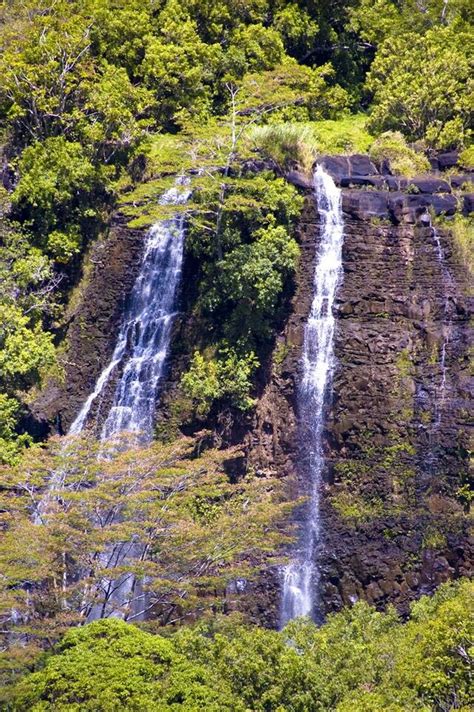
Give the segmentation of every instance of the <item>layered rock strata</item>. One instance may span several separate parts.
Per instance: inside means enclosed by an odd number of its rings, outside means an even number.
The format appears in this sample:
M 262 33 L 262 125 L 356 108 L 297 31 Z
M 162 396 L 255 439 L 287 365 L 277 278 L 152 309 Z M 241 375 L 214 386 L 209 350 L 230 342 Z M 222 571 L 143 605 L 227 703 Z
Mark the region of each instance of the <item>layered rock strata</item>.
M 323 545 L 319 555 L 323 604 L 327 612 L 363 598 L 381 607 L 393 602 L 404 612 L 410 600 L 435 588 L 441 581 L 472 572 L 472 544 L 468 532 L 467 495 L 471 392 L 468 368 L 469 324 L 469 278 L 447 225 L 434 231 L 432 224 L 435 215 L 448 217 L 471 210 L 474 196 L 465 190 L 472 174 L 453 175 L 437 172 L 407 182 L 376 167 L 366 156 L 322 158 L 325 166 L 342 188 L 345 229 L 343 281 L 337 295 L 336 369 L 332 395 L 326 410 L 324 495 L 321 506 Z M 259 476 L 274 475 L 284 478 L 288 498 L 295 499 L 307 490 L 299 465 L 306 444 L 299 441 L 297 399 L 303 332 L 311 304 L 314 264 L 319 237 L 319 223 L 311 183 L 307 177 L 294 171 L 287 176 L 307 197 L 298 232 L 301 254 L 286 323 L 276 337 L 272 359 L 264 373 L 256 409 L 249 420 L 223 413 L 210 442 L 215 445 L 242 443 L 242 456 L 229 459 L 229 472 L 234 478 L 249 467 Z M 51 384 L 32 406 L 35 416 L 59 432 L 66 432 L 112 352 L 124 305 L 137 273 L 145 232 L 130 229 L 118 215 L 107 237 L 95 244 L 89 257 L 91 267 L 76 308 L 71 310 L 64 361 L 65 383 Z M 192 311 L 194 294 L 192 261 L 184 264 L 183 317 L 176 322 L 162 422 L 170 424 L 175 385 L 187 363 L 189 345 L 197 343 Z M 271 626 L 278 620 L 279 573 L 266 570 L 256 585 L 246 587 L 241 605 L 257 619 Z M 228 591 L 233 602 L 241 593 Z
M 343 205 L 345 222 L 344 277 L 337 298 L 336 370 L 331 401 L 327 405 L 325 447 L 327 464 L 321 514 L 323 543 L 319 556 L 323 604 L 327 612 L 363 598 L 380 607 L 393 602 L 404 613 L 411 599 L 430 591 L 445 580 L 472 572 L 473 543 L 468 530 L 468 496 L 471 387 L 469 376 L 470 313 L 469 278 L 449 231 L 431 226 L 435 215 L 450 216 L 465 207 L 466 195 L 456 195 L 452 180 L 436 175 L 409 181 L 418 190 L 400 191 L 400 179 L 379 173 L 366 156 L 321 159 L 343 189 Z M 289 475 L 289 496 L 306 491 L 298 476 L 298 461 L 306 444 L 298 442 L 296 390 L 303 329 L 309 309 L 315 248 L 320 237 L 313 197 L 303 177 L 294 174 L 288 177 L 309 193 L 300 226 L 301 258 L 293 309 L 275 350 L 272 376 L 257 407 L 254 428 L 248 440 L 250 462 L 255 469 Z

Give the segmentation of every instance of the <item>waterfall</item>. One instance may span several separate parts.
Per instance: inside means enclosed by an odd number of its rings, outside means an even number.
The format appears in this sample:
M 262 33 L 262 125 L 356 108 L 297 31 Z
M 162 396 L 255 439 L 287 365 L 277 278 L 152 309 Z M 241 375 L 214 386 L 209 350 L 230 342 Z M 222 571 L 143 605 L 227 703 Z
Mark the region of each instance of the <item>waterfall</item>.
M 122 372 L 117 384 L 112 405 L 102 428 L 101 439 L 105 440 L 125 431 L 138 434 L 145 440 L 150 439 L 158 385 L 162 377 L 169 344 L 174 314 L 176 292 L 180 281 L 184 240 L 184 216 L 177 213 L 174 217 L 156 223 L 150 230 L 147 237 L 139 274 L 133 287 L 126 312 L 111 359 L 100 375 L 93 390 L 70 427 L 69 434 L 77 435 L 84 429 L 93 403 L 102 392 L 116 370 L 121 366 Z M 190 194 L 188 178 L 179 177 L 173 187 L 164 193 L 159 202 L 162 205 L 180 205 L 186 203 Z
M 298 393 L 301 440 L 308 453 L 307 469 L 310 491 L 305 511 L 300 547 L 294 558 L 283 570 L 283 590 L 281 612 L 281 625 L 298 616 L 311 615 L 314 611 L 317 600 L 318 572 L 315 563 L 320 535 L 320 490 L 324 461 L 322 443 L 324 404 L 331 383 L 334 366 L 334 342 L 335 322 L 333 307 L 337 288 L 342 277 L 343 224 L 341 202 L 341 192 L 320 165 L 314 174 L 314 185 L 321 224 L 320 244 L 317 252 L 311 311 L 305 328 L 302 363 L 302 378 Z
M 442 328 L 443 332 L 443 341 L 441 346 L 439 363 L 441 373 L 440 384 L 436 394 L 435 407 L 435 429 L 437 430 L 441 424 L 443 410 L 446 392 L 447 374 L 446 356 L 451 334 L 452 323 L 451 322 L 449 305 L 450 293 L 454 284 L 453 278 L 446 264 L 443 250 L 439 234 L 434 226 L 432 226 L 432 233 L 436 247 L 438 262 L 443 277 L 444 297 L 443 320 Z
M 123 432 L 132 433 L 140 443 L 152 440 L 155 406 L 160 384 L 164 372 L 176 306 L 176 297 L 181 277 L 184 243 L 184 213 L 178 213 L 172 217 L 159 221 L 152 227 L 147 235 L 139 272 L 131 292 L 111 359 L 98 378 L 94 388 L 68 430 L 68 435 L 79 435 L 87 425 L 93 404 L 103 393 L 106 386 L 113 377 L 117 379 L 112 402 L 101 429 L 100 441 L 112 440 Z M 142 590 L 142 583 L 129 572 L 115 579 L 102 579 L 99 587 L 104 593 L 104 603 L 95 604 L 87 614 L 88 620 L 109 616 L 123 617 L 123 610 L 127 609 L 127 616 L 138 619 L 143 611 L 145 596 Z M 141 558 L 143 547 L 136 541 L 118 543 L 99 556 L 104 568 L 115 568 L 131 560 Z M 181 176 L 176 181 L 175 185 L 161 196 L 159 203 L 163 205 L 184 205 L 190 196 L 189 179 Z M 66 471 L 57 471 L 49 482 L 49 497 L 63 485 Z M 48 497 L 45 497 L 35 516 L 35 524 L 41 522 L 48 505 Z

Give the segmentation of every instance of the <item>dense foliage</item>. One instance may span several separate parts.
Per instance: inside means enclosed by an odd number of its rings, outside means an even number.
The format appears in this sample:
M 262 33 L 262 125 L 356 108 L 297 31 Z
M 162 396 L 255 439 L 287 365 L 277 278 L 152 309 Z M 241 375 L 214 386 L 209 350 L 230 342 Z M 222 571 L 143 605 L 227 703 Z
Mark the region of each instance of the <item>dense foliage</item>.
M 272 553 L 286 538 L 276 528 L 290 508 L 280 501 L 278 482 L 248 476 L 233 484 L 223 468 L 223 453 L 208 451 L 196 458 L 193 441 L 183 439 L 171 445 L 141 449 L 125 438 L 122 443 L 95 443 L 89 438 L 52 442 L 49 448 L 32 447 L 18 465 L 4 473 L 0 501 L 2 537 L 0 543 L 0 617 L 22 641 L 51 641 L 67 626 L 83 622 L 94 608 L 109 616 L 114 609 L 115 583 L 121 576 L 145 578 L 146 604 L 141 590 L 120 611 L 125 618 L 133 616 L 134 609 L 153 609 L 155 620 L 176 624 L 208 609 L 219 610 L 225 605 L 226 586 L 237 577 L 250 577 L 263 552 Z M 54 483 L 52 489 L 44 489 L 47 481 Z M 126 554 L 139 549 L 140 557 Z
M 274 479 L 228 474 L 222 454 L 206 450 L 206 439 L 173 441 L 176 430 L 159 423 L 161 445 L 107 449 L 88 438 L 35 444 L 27 406 L 52 375 L 60 384 L 72 291 L 84 276 L 87 250 L 107 228 L 112 211 L 118 208 L 131 227 L 145 228 L 168 214 L 158 199 L 179 172 L 191 176 L 192 196 L 186 209 L 186 258 L 194 277 L 190 335 L 171 417 L 201 427 L 225 411 L 242 418 L 254 407 L 257 384 L 284 313 L 299 255 L 295 229 L 303 198 L 283 177 L 289 169 L 309 170 L 317 152 L 369 152 L 376 161 L 389 160 L 393 173 L 411 177 L 428 169 L 428 150 L 460 149 L 460 166 L 472 169 L 472 7 L 468 0 L 335 0 L 7 0 L 0 6 L 0 436 L 0 612 L 5 639 L 5 681 L 35 668 L 15 686 L 9 685 L 2 703 L 15 710 L 194 710 L 317 711 L 467 709 L 469 705 L 467 622 L 470 589 L 467 584 L 443 588 L 434 598 L 415 605 L 409 622 L 403 625 L 392 611 L 382 615 L 361 604 L 332 618 L 320 629 L 302 620 L 280 634 L 209 616 L 226 611 L 236 579 L 251 580 L 264 555 L 269 559 L 287 539 L 278 528 L 288 511 Z M 64 632 L 84 622 L 94 606 L 106 610 L 113 596 L 109 583 L 124 575 L 143 579 L 155 620 L 144 630 L 111 619 Z M 452 223 L 461 260 L 472 267 L 472 224 L 459 215 Z M 144 554 L 114 563 L 107 553 L 130 542 Z M 193 622 L 202 615 L 209 617 L 196 627 L 170 634 L 165 626 Z
M 154 635 L 116 620 L 100 621 L 68 633 L 54 651 L 37 663 L 37 670 L 6 691 L 6 708 L 13 710 L 89 710 L 99 712 L 121 710 L 159 710 L 257 712 L 339 712 L 382 711 L 399 712 L 458 709 L 467 711 L 473 701 L 470 674 L 471 659 L 469 618 L 472 613 L 472 584 L 443 585 L 433 598 L 424 598 L 413 605 L 410 619 L 403 624 L 392 610 L 382 615 L 363 603 L 330 618 L 321 629 L 304 619 L 294 622 L 280 633 L 243 625 L 231 618 L 204 622 L 194 628 L 182 629 L 170 636 Z
M 472 114 L 471 8 L 466 1 L 440 2 L 341 0 L 335 3 L 317 3 L 312 0 L 192 0 L 125 1 L 121 0 L 7 0 L 0 9 L 0 120 L 3 136 L 3 181 L 9 192 L 20 261 L 25 250 L 32 250 L 42 265 L 25 284 L 25 273 L 10 290 L 47 295 L 33 312 L 20 301 L 9 315 L 8 342 L 16 341 L 16 354 L 25 354 L 33 334 L 42 356 L 20 366 L 23 382 L 14 373 L 2 375 L 1 437 L 7 442 L 0 456 L 8 460 L 16 452 L 26 389 L 39 380 L 39 366 L 51 366 L 51 332 L 61 328 L 60 306 L 79 275 L 83 251 L 103 227 L 112 204 L 135 180 L 198 167 L 205 170 L 196 184 L 196 204 L 190 239 L 199 269 L 199 305 L 211 334 L 194 348 L 209 372 L 205 388 L 196 396 L 197 355 L 184 386 L 197 411 L 205 413 L 219 397 L 245 409 L 251 404 L 252 383 L 294 268 L 297 254 L 290 225 L 297 213 L 297 198 L 269 173 L 256 178 L 241 172 L 240 163 L 260 152 L 278 172 L 297 163 L 308 168 L 316 150 L 368 149 L 372 137 L 347 121 L 348 111 L 366 110 L 371 133 L 392 131 L 410 141 L 422 141 L 422 147 L 466 147 L 470 143 Z M 160 185 L 141 196 L 144 225 Z M 402 172 L 425 166 L 419 153 L 418 160 L 397 160 Z M 240 375 L 234 392 L 226 385 L 225 371 L 235 367 Z M 8 270 L 13 239 L 4 236 L 3 271 Z M 259 201 L 270 195 L 273 203 L 259 216 Z M 169 136 L 167 160 L 155 159 Z M 379 143 L 378 153 L 392 151 L 392 141 Z M 278 201 L 289 204 L 286 213 L 278 208 Z M 220 170 L 222 181 L 209 178 Z M 328 131 L 327 120 L 337 122 Z

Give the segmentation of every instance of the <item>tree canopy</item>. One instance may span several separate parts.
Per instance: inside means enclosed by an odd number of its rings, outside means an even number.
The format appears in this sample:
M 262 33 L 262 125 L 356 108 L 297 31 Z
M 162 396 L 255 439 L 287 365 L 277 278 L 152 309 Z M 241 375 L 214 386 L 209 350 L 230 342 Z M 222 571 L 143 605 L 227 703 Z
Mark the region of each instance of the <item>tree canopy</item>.
M 282 633 L 249 626 L 231 618 L 203 622 L 196 627 L 182 629 L 169 636 L 154 635 L 116 620 L 100 621 L 69 632 L 51 654 L 42 660 L 37 669 L 5 692 L 10 710 L 90 710 L 96 712 L 112 712 L 119 709 L 136 710 L 220 710 L 267 712 L 336 712 L 432 710 L 458 709 L 467 711 L 473 701 L 470 683 L 469 617 L 472 613 L 472 583 L 443 585 L 433 598 L 423 598 L 413 606 L 410 619 L 403 624 L 392 610 L 382 615 L 361 602 L 345 612 L 330 616 L 321 629 L 304 619 L 291 623 Z

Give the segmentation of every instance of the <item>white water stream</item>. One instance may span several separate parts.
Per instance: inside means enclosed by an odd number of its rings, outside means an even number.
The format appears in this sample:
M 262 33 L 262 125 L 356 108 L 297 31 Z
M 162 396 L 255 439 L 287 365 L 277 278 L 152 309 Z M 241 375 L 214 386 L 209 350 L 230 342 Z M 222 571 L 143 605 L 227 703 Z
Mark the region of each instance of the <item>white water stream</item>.
M 175 307 L 175 298 L 181 275 L 184 239 L 184 215 L 177 215 L 172 218 L 155 223 L 148 234 L 139 274 L 132 290 L 126 312 L 111 359 L 99 377 L 93 391 L 84 404 L 69 430 L 69 435 L 78 435 L 84 428 L 93 403 L 102 392 L 116 370 L 121 366 L 122 372 L 117 384 L 112 405 L 103 426 L 101 440 L 108 439 L 124 431 L 139 434 L 144 440 L 151 438 L 158 385 L 162 377 L 170 339 Z M 180 177 L 172 188 L 165 192 L 159 201 L 161 205 L 182 205 L 190 198 L 189 179 Z
M 168 352 L 176 306 L 176 297 L 181 278 L 184 242 L 184 214 L 177 213 L 174 217 L 157 222 L 150 230 L 147 236 L 139 273 L 131 292 L 112 357 L 100 375 L 93 390 L 68 430 L 68 435 L 79 435 L 87 426 L 92 407 L 97 398 L 101 397 L 107 384 L 113 379 L 117 379 L 112 403 L 103 424 L 100 436 L 101 441 L 112 441 L 122 433 L 132 433 L 141 443 L 152 439 L 155 406 Z M 142 590 L 142 583 L 130 572 L 115 579 L 101 579 L 99 586 L 103 601 L 89 609 L 84 602 L 84 612 L 89 620 L 107 616 L 140 618 L 146 597 Z M 112 570 L 131 560 L 141 558 L 143 547 L 138 543 L 132 541 L 118 543 L 100 555 L 101 566 Z M 173 187 L 164 193 L 159 201 L 161 205 L 183 205 L 190 197 L 189 178 L 179 177 Z M 34 518 L 35 523 L 41 523 L 47 511 L 48 501 L 63 484 L 67 473 L 66 469 L 55 473 L 49 483 L 49 496 L 45 497 Z
M 439 387 L 437 391 L 435 403 L 435 429 L 437 430 L 441 424 L 442 417 L 446 393 L 447 375 L 447 369 L 446 358 L 447 350 L 451 337 L 452 324 L 449 312 L 449 306 L 450 294 L 454 285 L 454 281 L 450 271 L 446 264 L 444 253 L 439 234 L 434 226 L 432 226 L 432 233 L 436 246 L 438 261 L 443 276 L 444 296 L 444 301 L 443 322 L 442 326 L 443 332 L 443 340 L 441 348 L 439 361 L 441 373 L 441 379 Z
M 317 252 L 312 304 L 304 335 L 302 379 L 299 391 L 299 407 L 301 438 L 304 448 L 308 448 L 308 464 L 307 473 L 310 487 L 309 500 L 305 510 L 300 547 L 294 558 L 283 570 L 283 589 L 280 624 L 284 625 L 293 618 L 313 614 L 317 598 L 318 574 L 315 560 L 320 536 L 320 489 L 324 464 L 322 445 L 325 400 L 330 388 L 334 366 L 334 344 L 335 322 L 333 307 L 337 289 L 342 277 L 343 222 L 340 191 L 322 167 L 318 166 L 314 176 L 314 185 L 321 225 L 320 245 Z

